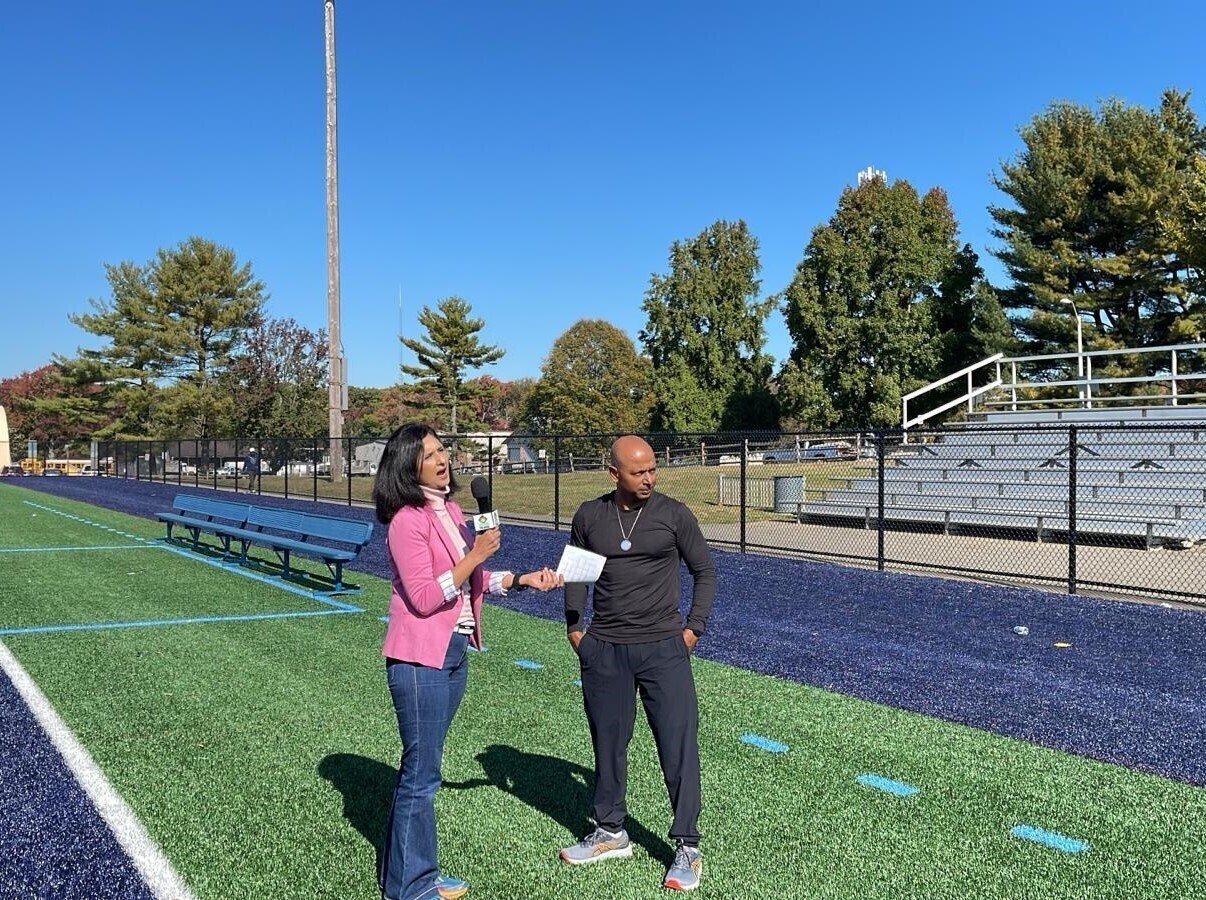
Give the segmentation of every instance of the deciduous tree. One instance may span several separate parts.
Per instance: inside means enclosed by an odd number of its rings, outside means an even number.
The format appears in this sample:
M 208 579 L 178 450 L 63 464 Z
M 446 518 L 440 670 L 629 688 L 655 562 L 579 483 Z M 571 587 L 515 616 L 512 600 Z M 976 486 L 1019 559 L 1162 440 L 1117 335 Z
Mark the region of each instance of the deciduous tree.
M 843 192 L 832 220 L 815 229 L 791 283 L 781 296 L 793 347 L 779 377 L 779 396 L 786 422 L 803 428 L 898 426 L 903 394 L 944 374 L 944 368 L 980 358 L 1003 336 L 1004 321 L 970 247 L 958 248 L 956 222 L 944 192 L 934 188 L 921 197 L 906 180 L 888 184 L 877 178 Z
M 557 338 L 542 366 L 541 375 L 530 395 L 522 422 L 524 429 L 545 434 L 612 434 L 643 431 L 648 428 L 652 397 L 651 393 L 652 371 L 649 361 L 638 354 L 632 340 L 622 331 L 606 321 L 585 319 L 577 322 Z M 571 440 L 562 442 L 562 453 L 593 453 L 609 442 Z
M 774 426 L 778 415 L 769 388 L 772 360 L 764 351 L 766 318 L 775 299 L 757 300 L 760 287 L 758 244 L 743 220 L 732 223 L 719 220 L 690 240 L 673 242 L 669 256 L 670 272 L 652 277 L 643 305 L 648 321 L 639 336 L 653 365 L 654 383 L 653 429 L 685 432 Z

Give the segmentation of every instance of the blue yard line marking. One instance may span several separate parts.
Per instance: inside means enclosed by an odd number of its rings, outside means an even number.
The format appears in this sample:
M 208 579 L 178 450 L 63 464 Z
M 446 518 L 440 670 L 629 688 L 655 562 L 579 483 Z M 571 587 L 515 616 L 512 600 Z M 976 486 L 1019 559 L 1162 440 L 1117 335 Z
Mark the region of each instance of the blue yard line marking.
M 325 609 L 293 612 L 200 617 L 109 623 L 93 623 L 27 627 L 0 630 L 0 636 L 39 633 L 120 629 L 143 627 L 246 621 L 286 618 L 308 617 L 343 614 L 359 610 Z
M 515 660 L 515 666 L 527 669 L 543 669 L 543 664 L 525 659 Z
M 1090 847 L 1089 843 L 1029 825 L 1018 825 L 1011 829 L 1010 834 L 1013 836 L 1039 843 L 1060 851 L 1070 853 L 1079 853 L 1088 851 Z
M 381 616 L 380 619 L 381 622 L 388 623 L 389 619 L 388 615 L 384 616 Z
M 581 687 L 582 685 L 581 679 L 575 679 L 572 683 L 576 686 Z
M 485 652 L 488 650 L 488 646 L 484 645 L 480 649 L 475 647 L 471 644 L 469 644 L 468 649 L 473 652 Z
M 198 562 L 228 571 L 308 598 L 346 612 L 364 612 L 362 608 L 335 600 L 316 592 L 286 582 L 279 578 L 259 574 L 241 567 L 233 568 L 219 560 L 210 559 L 166 543 L 160 543 L 156 546 Z
M 865 786 L 890 793 L 896 796 L 903 797 L 911 796 L 919 792 L 920 788 L 875 774 L 867 773 L 858 775 L 855 780 Z
M 49 547 L 19 548 L 0 548 L 0 553 L 23 553 L 57 551 L 81 551 L 104 550 L 145 549 L 150 549 L 151 545 L 143 544 L 128 544 L 124 545 L 90 546 L 68 547 L 53 546 Z
M 754 733 L 746 733 L 741 735 L 740 740 L 743 742 L 769 752 L 778 753 L 788 752 L 788 745 Z

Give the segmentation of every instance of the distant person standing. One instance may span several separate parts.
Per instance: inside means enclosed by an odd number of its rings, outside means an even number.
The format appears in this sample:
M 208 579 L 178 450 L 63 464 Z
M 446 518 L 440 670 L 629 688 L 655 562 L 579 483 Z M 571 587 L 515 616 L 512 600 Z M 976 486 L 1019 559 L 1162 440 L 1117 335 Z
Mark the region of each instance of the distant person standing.
M 252 490 L 257 486 L 260 475 L 260 459 L 257 448 L 253 447 L 248 449 L 243 466 L 243 471 L 247 481 L 248 491 Z
M 577 582 L 565 585 L 565 612 L 569 639 L 579 657 L 584 705 L 594 751 L 596 772 L 593 812 L 596 829 L 580 842 L 561 851 L 561 858 L 574 866 L 632 854 L 625 827 L 627 752 L 634 728 L 636 696 L 639 692 L 655 742 L 674 816 L 669 835 L 676 842 L 675 858 L 663 881 L 664 888 L 689 891 L 701 883 L 702 862 L 697 825 L 701 802 L 697 699 L 689 656 L 704 631 L 717 588 L 714 564 L 696 518 L 684 504 L 654 491 L 658 469 L 651 445 L 633 434 L 613 442 L 609 472 L 616 490 L 581 505 L 573 519 L 570 543 L 608 558 L 593 592 L 594 615 L 588 630 L 582 630 L 588 586 Z M 694 582 L 692 605 L 684 623 L 680 610 L 680 561 L 685 562 Z

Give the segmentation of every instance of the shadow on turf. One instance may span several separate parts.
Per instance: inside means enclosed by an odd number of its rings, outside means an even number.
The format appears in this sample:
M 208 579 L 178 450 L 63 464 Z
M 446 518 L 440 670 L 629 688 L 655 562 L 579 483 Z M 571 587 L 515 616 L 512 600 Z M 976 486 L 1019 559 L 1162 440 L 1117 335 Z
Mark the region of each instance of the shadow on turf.
M 241 567 L 258 574 L 280 579 L 286 582 L 308 590 L 324 593 L 332 592 L 333 580 L 292 567 L 288 578 L 283 578 L 283 568 L 278 562 L 272 561 L 262 556 L 256 556 L 249 553 L 246 564 Z M 174 536 L 171 540 L 161 539 L 167 546 L 188 551 L 212 561 L 221 562 L 233 568 L 240 566 L 238 554 L 226 555 L 221 547 L 201 542 L 194 544 L 191 539 Z M 361 590 L 360 586 L 344 581 L 342 593 L 355 593 Z
M 343 816 L 375 849 L 378 868 L 384 848 L 385 831 L 398 770 L 376 760 L 356 754 L 337 753 L 326 756 L 319 762 L 318 773 L 343 795 Z
M 508 745 L 491 745 L 476 757 L 485 776 L 458 782 L 444 782 L 443 787 L 452 790 L 470 790 L 491 786 L 512 795 L 540 813 L 555 821 L 577 838 L 592 829 L 588 815 L 592 800 L 593 772 L 582 766 L 557 757 L 524 752 Z M 329 754 L 319 764 L 318 771 L 343 797 L 345 819 L 374 847 L 379 861 L 382 852 L 390 804 L 397 776 L 396 768 L 357 754 Z M 673 847 L 629 815 L 626 825 L 630 840 L 644 849 L 650 857 L 668 867 L 673 861 Z
M 476 757 L 481 766 L 486 778 L 475 778 L 462 782 L 444 782 L 445 789 L 466 790 L 482 787 L 495 787 L 517 798 L 538 812 L 554 820 L 575 837 L 580 837 L 590 831 L 593 825 L 588 815 L 592 802 L 593 772 L 578 764 L 553 756 L 529 753 L 507 745 L 491 745 Z M 653 858 L 668 866 L 673 862 L 673 847 L 630 815 L 625 823 L 631 842 L 640 846 Z

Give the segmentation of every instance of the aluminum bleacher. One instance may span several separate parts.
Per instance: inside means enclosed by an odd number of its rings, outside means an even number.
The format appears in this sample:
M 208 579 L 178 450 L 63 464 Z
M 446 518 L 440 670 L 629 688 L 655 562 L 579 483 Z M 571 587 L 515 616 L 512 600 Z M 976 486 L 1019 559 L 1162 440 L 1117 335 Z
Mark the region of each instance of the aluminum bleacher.
M 1145 546 L 1186 546 L 1206 541 L 1206 406 L 1174 406 L 1060 410 L 980 410 L 962 425 L 931 431 L 916 430 L 886 458 L 883 476 L 883 519 L 888 528 L 940 528 L 947 533 L 983 534 L 1039 540 L 1067 540 L 1074 527 L 1078 539 L 1099 539 Z M 864 475 L 832 480 L 823 487 L 807 490 L 800 511 L 801 520 L 877 527 L 880 513 L 879 474 L 873 470 Z

